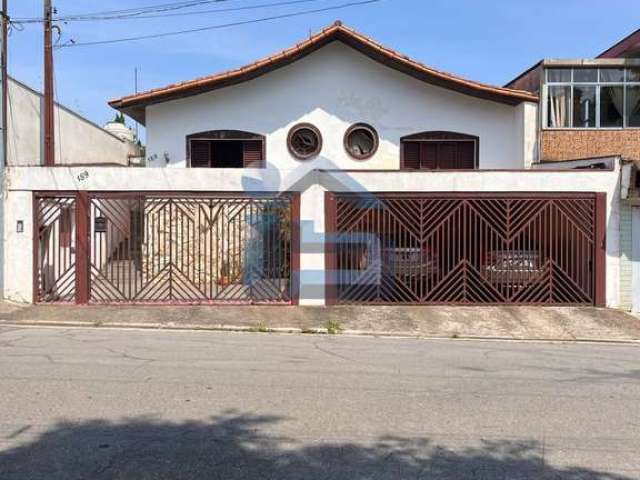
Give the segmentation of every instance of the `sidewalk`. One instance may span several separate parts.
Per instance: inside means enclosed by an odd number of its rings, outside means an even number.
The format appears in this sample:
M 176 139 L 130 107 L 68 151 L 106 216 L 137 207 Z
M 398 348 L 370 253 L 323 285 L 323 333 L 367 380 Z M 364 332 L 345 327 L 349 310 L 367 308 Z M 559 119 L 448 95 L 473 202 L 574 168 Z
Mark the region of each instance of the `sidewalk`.
M 114 306 L 28 305 L 0 303 L 0 324 L 29 325 L 95 326 L 113 327 L 267 331 L 301 333 L 331 333 L 405 336 L 439 338 L 493 338 L 523 340 L 600 341 L 640 341 L 640 318 L 617 310 L 582 307 L 457 307 L 435 306 L 416 307 L 392 306 L 374 307 L 368 306 L 328 307 L 256 306 Z

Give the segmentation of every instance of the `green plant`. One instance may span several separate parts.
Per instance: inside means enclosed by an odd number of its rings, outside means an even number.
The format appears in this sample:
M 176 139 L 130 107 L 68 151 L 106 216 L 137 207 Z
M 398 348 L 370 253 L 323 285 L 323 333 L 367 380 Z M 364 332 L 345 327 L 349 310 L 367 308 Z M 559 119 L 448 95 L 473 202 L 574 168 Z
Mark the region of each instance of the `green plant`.
M 261 320 L 259 321 L 258 321 L 253 329 L 254 331 L 264 333 L 269 332 L 269 328 L 266 323 L 262 320 Z
M 326 327 L 328 335 L 329 334 L 337 334 L 341 332 L 342 328 L 338 320 L 334 319 L 328 319 L 326 323 Z

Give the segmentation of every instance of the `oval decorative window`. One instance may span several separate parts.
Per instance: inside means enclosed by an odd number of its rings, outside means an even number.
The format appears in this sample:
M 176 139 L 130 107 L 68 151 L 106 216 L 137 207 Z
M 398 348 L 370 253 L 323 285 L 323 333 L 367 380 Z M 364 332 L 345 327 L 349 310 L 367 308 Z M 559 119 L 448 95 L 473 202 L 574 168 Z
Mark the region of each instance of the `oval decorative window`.
M 296 125 L 290 129 L 287 142 L 289 150 L 293 156 L 301 160 L 305 160 L 317 155 L 321 151 L 322 145 L 322 137 L 319 130 L 313 125 L 306 123 L 302 123 Z
M 346 150 L 350 156 L 356 159 L 361 160 L 367 159 L 373 156 L 377 151 L 379 142 L 378 135 L 375 129 L 367 124 L 359 123 L 351 126 L 346 132 L 344 138 L 344 145 Z

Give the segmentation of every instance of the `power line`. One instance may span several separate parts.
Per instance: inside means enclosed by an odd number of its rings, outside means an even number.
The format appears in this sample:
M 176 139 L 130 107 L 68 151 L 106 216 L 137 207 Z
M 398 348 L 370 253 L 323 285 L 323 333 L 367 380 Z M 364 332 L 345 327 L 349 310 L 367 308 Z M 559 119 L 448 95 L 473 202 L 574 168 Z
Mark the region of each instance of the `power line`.
M 97 12 L 93 12 L 82 14 L 74 14 L 56 17 L 56 20 L 63 21 L 70 19 L 76 19 L 86 17 L 118 15 L 135 15 L 147 13 L 175 10 L 214 3 L 225 2 L 230 0 L 189 0 L 187 1 L 173 2 L 164 4 L 126 9 Z M 36 17 L 30 17 L 28 18 L 15 18 L 14 20 L 21 23 L 41 22 L 44 18 Z
M 76 18 L 65 20 L 69 22 L 90 21 L 128 20 L 133 20 L 170 17 L 189 16 L 212 13 L 219 13 L 251 10 L 300 4 L 327 0 L 288 0 L 283 1 L 237 7 L 232 7 L 185 12 L 162 13 L 139 15 L 134 16 L 128 15 L 124 15 L 96 17 L 90 17 Z M 55 20 L 59 20 L 57 17 Z
M 333 6 L 278 15 L 243 21 L 234 22 L 203 27 L 192 29 L 129 37 L 107 40 L 103 40 L 83 42 L 75 42 L 71 41 L 60 45 L 56 48 L 66 48 L 82 46 L 90 46 L 119 43 L 165 37 L 225 28 L 265 22 L 274 20 L 294 17 L 358 6 L 380 2 L 382 0 L 360 0 L 362 1 L 351 2 Z

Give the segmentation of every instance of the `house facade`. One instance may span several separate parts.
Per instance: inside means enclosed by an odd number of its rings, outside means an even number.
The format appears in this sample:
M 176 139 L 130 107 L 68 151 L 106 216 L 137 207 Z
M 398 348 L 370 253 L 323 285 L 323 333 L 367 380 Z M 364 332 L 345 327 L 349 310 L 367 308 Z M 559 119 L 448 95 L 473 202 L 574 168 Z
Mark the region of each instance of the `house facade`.
M 140 163 L 143 159 L 140 147 L 136 144 L 133 133 L 129 128 L 121 129 L 119 125 L 108 124 L 106 128 L 102 128 L 74 111 L 56 102 L 54 106 L 54 117 L 57 130 L 55 140 L 56 144 L 55 161 L 56 165 L 114 165 L 127 166 Z M 20 81 L 10 77 L 8 83 L 7 166 L 40 166 L 44 164 L 44 144 L 42 140 L 43 110 L 43 95 Z
M 80 303 L 287 303 L 311 305 L 350 304 L 508 304 L 621 306 L 621 198 L 629 190 L 630 170 L 619 152 L 609 152 L 607 159 L 579 160 L 577 165 L 543 163 L 539 92 L 517 87 L 494 87 L 435 70 L 385 47 L 338 23 L 287 50 L 230 72 L 176 84 L 112 101 L 110 105 L 147 126 L 147 169 L 128 169 L 125 182 L 119 169 L 104 167 L 11 168 L 9 197 L 18 207 L 7 216 L 7 250 L 19 251 L 32 245 L 31 251 L 7 259 L 7 290 L 12 298 L 40 302 L 73 301 Z M 21 218 L 27 227 L 18 234 L 14 225 Z

